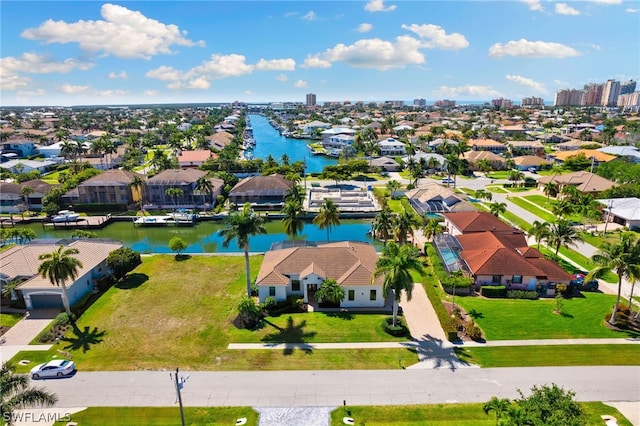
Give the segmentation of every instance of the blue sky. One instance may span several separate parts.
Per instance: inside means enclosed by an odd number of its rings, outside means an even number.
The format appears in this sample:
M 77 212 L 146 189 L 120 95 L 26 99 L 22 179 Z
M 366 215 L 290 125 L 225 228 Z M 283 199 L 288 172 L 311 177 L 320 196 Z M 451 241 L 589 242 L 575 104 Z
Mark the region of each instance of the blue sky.
M 536 96 L 552 102 L 556 90 L 612 80 L 640 79 L 640 1 L 606 0 L 580 1 L 527 0 L 523 1 L 382 1 L 162 1 L 108 2 L 86 1 L 45 2 L 1 0 L 0 105 L 58 105 L 199 102 L 231 102 L 304 101 L 306 93 L 316 93 L 318 101 L 370 101 L 426 99 L 485 100 L 502 97 L 517 101 L 526 96 Z

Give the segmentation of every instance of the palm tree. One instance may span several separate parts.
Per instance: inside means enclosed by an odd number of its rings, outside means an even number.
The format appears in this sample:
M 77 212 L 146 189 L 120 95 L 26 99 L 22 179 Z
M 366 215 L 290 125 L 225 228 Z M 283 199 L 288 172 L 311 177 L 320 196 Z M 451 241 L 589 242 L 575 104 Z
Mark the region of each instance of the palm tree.
M 393 227 L 393 232 L 397 242 L 401 244 L 405 244 L 408 239 L 408 235 L 413 233 L 413 229 L 418 228 L 420 225 L 419 219 L 414 215 L 408 211 L 404 211 L 400 214 L 395 216 Z
M 57 250 L 51 253 L 46 253 L 39 256 L 42 261 L 38 268 L 38 273 L 44 278 L 48 278 L 53 286 L 61 286 L 63 304 L 67 315 L 71 316 L 69 301 L 67 293 L 66 280 L 68 279 L 75 280 L 78 275 L 78 270 L 83 267 L 81 261 L 72 256 L 78 254 L 79 250 L 75 248 L 69 248 L 65 249 L 64 246 L 60 246 Z
M 546 239 L 548 236 L 550 231 L 549 228 L 549 224 L 546 222 L 541 222 L 536 220 L 533 223 L 531 228 L 529 229 L 528 234 L 529 236 L 534 237 L 537 243 L 537 248 L 539 251 L 541 241 Z
M 35 191 L 32 187 L 24 185 L 21 189 L 21 194 L 23 197 L 27 205 L 27 210 L 30 210 L 30 201 L 29 196 Z
M 225 228 L 219 231 L 223 239 L 223 247 L 227 248 L 232 240 L 236 240 L 238 246 L 244 250 L 247 296 L 251 298 L 251 282 L 249 264 L 249 248 L 250 236 L 261 234 L 266 234 L 267 232 L 264 226 L 264 219 L 257 215 L 251 207 L 250 203 L 245 203 L 241 211 L 230 213 L 224 221 Z
M 132 178 L 130 185 L 133 188 L 135 188 L 139 197 L 140 209 L 142 212 L 143 208 L 144 192 L 145 182 L 143 178 L 137 175 Z
M 489 204 L 490 211 L 493 215 L 497 217 L 505 212 L 507 207 L 507 204 L 503 202 L 495 202 Z
M 209 179 L 205 176 L 201 176 L 203 177 L 198 178 L 196 182 L 195 189 L 197 191 L 202 195 L 203 199 L 203 204 L 207 203 L 206 202 L 206 194 L 212 194 L 214 189 L 213 185 Z
M 491 201 L 492 199 L 492 194 L 491 192 L 484 189 L 477 189 L 474 194 L 475 198 L 483 200 Z
M 297 236 L 303 229 L 304 225 L 302 204 L 299 201 L 292 199 L 286 201 L 281 211 L 284 215 L 283 222 L 285 233 L 290 236 L 295 240 Z
M 561 218 L 569 215 L 573 213 L 575 207 L 573 203 L 568 200 L 563 198 L 556 202 L 552 207 L 552 213 L 557 216 Z
M 568 220 L 564 219 L 561 219 L 556 222 L 549 225 L 549 233 L 545 239 L 549 245 L 555 248 L 555 257 L 557 257 L 560 246 L 567 247 L 571 245 L 575 245 L 575 242 L 582 241 L 582 238 L 572 226 Z
M 386 245 L 386 241 L 390 238 L 393 226 L 393 219 L 394 215 L 387 205 L 376 215 L 372 224 L 372 232 L 374 237 L 382 240 Z
M 607 271 L 615 272 L 618 276 L 618 286 L 617 297 L 609 323 L 615 325 L 621 297 L 622 280 L 625 278 L 632 282 L 640 280 L 640 240 L 636 239 L 629 234 L 621 234 L 621 240 L 617 243 L 603 242 L 599 248 L 598 252 L 592 256 L 593 262 L 597 265 L 594 269 L 590 271 L 585 280 L 586 281 L 598 276 Z
M 329 303 L 338 305 L 343 300 L 345 296 L 345 292 L 344 288 L 337 283 L 335 279 L 326 279 L 321 285 L 319 289 L 315 293 L 316 300 L 320 303 Z
M 443 228 L 440 223 L 438 219 L 431 218 L 426 221 L 423 227 L 423 235 L 431 241 L 437 235 L 443 232 Z
M 340 224 L 339 214 L 339 210 L 335 204 L 331 199 L 326 199 L 324 203 L 321 207 L 319 212 L 313 220 L 313 224 L 317 226 L 321 230 L 327 228 L 327 241 L 330 241 L 330 232 L 332 227 Z
M 557 196 L 559 192 L 559 188 L 557 184 L 551 181 L 548 182 L 543 185 L 543 191 L 546 196 L 547 196 L 547 200 L 549 200 L 550 196 L 556 197 Z
M 413 279 L 411 275 L 412 271 L 422 274 L 423 270 L 423 266 L 419 259 L 419 253 L 416 247 L 412 245 L 399 245 L 394 242 L 391 242 L 383 248 L 381 256 L 377 262 L 374 277 L 384 276 L 383 287 L 384 294 L 388 294 L 392 289 L 394 293 L 393 316 L 393 326 L 397 326 L 397 322 L 398 306 L 401 299 L 401 294 L 403 290 L 406 292 L 407 300 L 411 300 L 413 287 Z
M 306 194 L 303 188 L 299 185 L 292 185 L 287 191 L 285 195 L 285 202 L 291 200 L 299 202 L 301 204 L 303 204 Z
M 402 186 L 402 185 L 399 181 L 393 180 L 389 180 L 386 184 L 387 190 L 388 188 L 390 192 L 390 196 L 393 198 L 395 192 L 399 190 Z
M 173 200 L 175 208 L 176 206 L 177 208 L 177 201 L 184 193 L 184 191 L 180 188 L 170 187 L 165 190 L 165 195 L 169 197 Z
M 503 414 L 507 412 L 511 404 L 509 399 L 503 398 L 498 398 L 494 396 L 488 402 L 483 405 L 483 410 L 485 414 L 489 414 L 489 412 L 494 411 L 496 416 L 496 425 L 499 425 Z
M 39 388 L 29 387 L 29 379 L 27 375 L 15 374 L 5 361 L 0 368 L 0 418 L 9 425 L 13 424 L 13 414 L 15 410 L 36 407 L 53 406 L 57 401 L 57 397 L 53 394 Z

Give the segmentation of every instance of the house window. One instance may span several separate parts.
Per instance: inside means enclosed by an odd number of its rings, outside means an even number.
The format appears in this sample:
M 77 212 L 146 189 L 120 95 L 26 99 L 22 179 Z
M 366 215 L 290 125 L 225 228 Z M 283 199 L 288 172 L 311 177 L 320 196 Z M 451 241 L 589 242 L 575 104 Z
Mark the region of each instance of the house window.
M 500 284 L 501 282 L 502 276 L 498 275 L 493 275 L 492 278 L 492 284 Z
M 350 301 L 354 301 L 355 299 L 355 290 L 348 290 L 348 300 Z
M 521 284 L 523 282 L 523 278 L 522 276 L 518 276 L 514 275 L 512 278 L 512 283 L 515 284 Z
M 274 286 L 270 286 L 269 289 L 269 296 L 274 297 L 275 297 L 276 293 L 276 287 Z
M 297 292 L 301 291 L 300 290 L 300 280 L 293 280 L 291 281 L 292 287 L 292 291 Z
M 377 298 L 377 292 L 374 288 L 374 290 L 370 290 L 370 299 L 371 301 L 375 301 Z

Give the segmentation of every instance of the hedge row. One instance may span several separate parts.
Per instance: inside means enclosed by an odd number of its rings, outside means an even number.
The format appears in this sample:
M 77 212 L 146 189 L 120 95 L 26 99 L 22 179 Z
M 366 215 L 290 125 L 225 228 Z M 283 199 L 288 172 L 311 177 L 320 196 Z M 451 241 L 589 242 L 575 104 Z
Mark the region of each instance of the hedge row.
M 496 286 L 481 286 L 481 295 L 485 297 L 492 298 L 503 298 L 507 296 L 507 291 L 506 287 L 502 285 Z
M 432 244 L 426 244 L 426 252 L 433 267 L 436 276 L 444 288 L 445 287 L 455 287 L 459 289 L 471 287 L 473 283 L 473 279 L 461 275 L 449 274 L 445 269 L 435 249 Z

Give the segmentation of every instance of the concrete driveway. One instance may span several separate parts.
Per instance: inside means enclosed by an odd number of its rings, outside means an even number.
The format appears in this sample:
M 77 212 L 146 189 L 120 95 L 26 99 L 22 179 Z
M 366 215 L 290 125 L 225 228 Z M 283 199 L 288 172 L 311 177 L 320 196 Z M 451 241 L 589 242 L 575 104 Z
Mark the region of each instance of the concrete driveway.
M 3 343 L 0 347 L 0 362 L 5 362 L 12 358 L 17 353 L 24 350 L 47 350 L 51 345 L 28 345 L 41 331 L 47 327 L 56 316 L 60 313 L 60 309 L 42 309 L 31 311 L 22 319 L 2 336 Z

